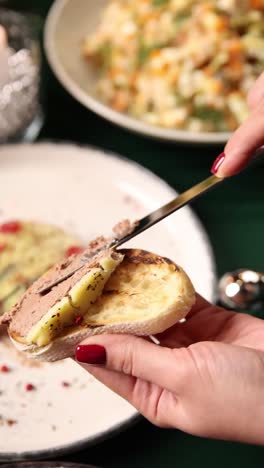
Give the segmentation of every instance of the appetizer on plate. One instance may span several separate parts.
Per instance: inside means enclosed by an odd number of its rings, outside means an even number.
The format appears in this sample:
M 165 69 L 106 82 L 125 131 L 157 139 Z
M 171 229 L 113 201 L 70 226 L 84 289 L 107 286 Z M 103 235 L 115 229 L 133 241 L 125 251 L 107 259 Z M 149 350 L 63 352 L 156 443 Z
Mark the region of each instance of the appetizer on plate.
M 14 308 L 3 316 L 0 323 L 7 325 L 10 338 L 19 350 L 26 352 L 28 356 L 41 360 L 56 361 L 73 355 L 76 344 L 87 336 L 103 333 L 128 333 L 145 336 L 162 332 L 186 316 L 195 300 L 195 293 L 191 281 L 183 270 L 172 261 L 152 253 L 137 249 L 114 250 L 107 247 L 108 243 L 103 246 L 102 237 L 99 242 L 93 241 L 83 253 L 75 255 L 53 267 L 29 288 Z
M 53 265 L 66 256 L 79 252 L 82 248 L 80 245 L 79 239 L 66 233 L 58 227 L 37 222 L 33 222 L 19 221 L 15 220 L 6 222 L 0 225 L 0 315 L 9 310 L 18 301 L 21 296 L 31 284 L 33 282 Z
M 136 0 L 112 0 L 104 10 L 100 23 L 94 32 L 86 38 L 83 48 L 83 57 L 99 69 L 100 75 L 97 89 L 99 98 L 116 111 L 126 113 L 151 125 L 174 129 L 180 129 L 196 132 L 224 132 L 233 131 L 248 115 L 246 96 L 251 86 L 264 68 L 264 5 L 263 0 Z

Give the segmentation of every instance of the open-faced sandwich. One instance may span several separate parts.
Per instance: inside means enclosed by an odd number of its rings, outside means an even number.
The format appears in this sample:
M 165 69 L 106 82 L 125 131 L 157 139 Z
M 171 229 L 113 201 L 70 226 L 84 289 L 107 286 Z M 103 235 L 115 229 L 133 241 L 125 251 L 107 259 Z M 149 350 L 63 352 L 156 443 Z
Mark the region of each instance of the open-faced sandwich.
M 107 247 L 107 242 L 102 238 L 91 243 L 82 253 L 72 256 L 53 267 L 30 287 L 11 311 L 2 317 L 1 322 L 7 326 L 9 335 L 16 347 L 32 357 L 40 360 L 53 361 L 72 356 L 77 343 L 91 335 L 105 333 L 127 333 L 144 336 L 160 333 L 167 329 L 186 316 L 195 301 L 195 293 L 191 281 L 183 270 L 172 261 L 158 255 L 137 249 L 129 249 L 115 250 Z

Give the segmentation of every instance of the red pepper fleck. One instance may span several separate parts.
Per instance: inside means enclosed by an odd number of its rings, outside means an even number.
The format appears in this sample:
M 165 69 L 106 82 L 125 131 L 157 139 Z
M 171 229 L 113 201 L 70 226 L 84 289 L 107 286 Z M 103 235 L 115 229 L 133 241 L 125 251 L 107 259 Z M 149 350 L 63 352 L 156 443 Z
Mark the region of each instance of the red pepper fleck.
M 22 224 L 18 221 L 9 221 L 11 222 L 2 223 L 4 224 L 0 225 L 0 232 L 5 233 L 16 233 L 20 231 L 22 227 Z
M 35 386 L 33 384 L 29 383 L 25 386 L 26 391 L 30 391 L 35 390 Z
M 0 368 L 0 370 L 2 373 L 6 373 L 10 372 L 10 368 L 6 365 L 2 365 Z
M 76 325 L 80 325 L 83 321 L 83 317 L 81 316 L 77 316 L 76 318 L 75 316 L 74 322 Z
M 83 247 L 76 245 L 75 245 L 68 247 L 68 248 L 65 253 L 67 257 L 71 256 L 72 255 L 76 255 L 82 252 L 83 251 Z
M 70 387 L 70 383 L 65 381 L 63 381 L 62 384 L 63 387 Z
M 8 419 L 7 422 L 8 426 L 14 426 L 12 425 L 17 424 L 17 421 L 16 420 Z
M 0 253 L 3 252 L 6 248 L 6 244 L 4 243 L 0 243 Z

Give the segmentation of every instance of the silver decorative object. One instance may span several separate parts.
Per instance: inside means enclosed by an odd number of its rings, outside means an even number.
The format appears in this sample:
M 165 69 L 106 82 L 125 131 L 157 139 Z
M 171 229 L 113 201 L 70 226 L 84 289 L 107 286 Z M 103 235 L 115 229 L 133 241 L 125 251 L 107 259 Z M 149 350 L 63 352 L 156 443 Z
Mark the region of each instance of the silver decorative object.
M 29 22 L 25 16 L 12 11 L 0 9 L 0 22 L 7 31 L 8 39 L 8 79 L 3 85 L 0 90 L 0 142 L 28 140 L 33 140 L 37 134 L 41 126 L 41 111 L 39 101 L 40 75 L 40 55 L 37 41 L 34 37 L 33 31 Z
M 237 310 L 259 310 L 264 309 L 264 273 L 258 272 L 248 269 L 240 269 L 226 274 L 219 280 L 219 299 L 224 306 Z

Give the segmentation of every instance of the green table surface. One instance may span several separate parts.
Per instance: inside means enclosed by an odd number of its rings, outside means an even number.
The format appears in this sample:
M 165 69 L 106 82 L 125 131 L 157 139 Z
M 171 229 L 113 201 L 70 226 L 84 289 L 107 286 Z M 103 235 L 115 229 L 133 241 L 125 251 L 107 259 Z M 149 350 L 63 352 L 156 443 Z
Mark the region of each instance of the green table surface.
M 45 93 L 45 121 L 39 140 L 71 141 L 95 146 L 121 154 L 147 167 L 180 191 L 205 178 L 215 157 L 223 149 L 219 147 L 191 147 L 154 141 L 128 132 L 109 123 L 84 108 L 69 95 L 57 81 L 45 62 L 43 77 Z M 203 439 L 187 435 L 179 431 L 159 429 L 142 419 L 138 424 L 122 433 L 98 445 L 70 455 L 61 456 L 60 460 L 87 463 L 111 468 L 132 467 L 152 468 L 163 467 L 195 468 L 200 467 L 207 468 L 224 466 L 245 468 L 262 467 L 264 455 L 261 447 Z M 194 203 L 193 207 L 203 223 L 209 235 L 215 254 L 218 275 L 235 268 L 246 267 L 264 271 L 264 190 L 263 163 L 238 176 L 229 180 L 222 186 L 214 190 Z M 52 1 L 48 0 L 10 0 L 2 4 L 28 9 L 39 14 L 44 18 Z

